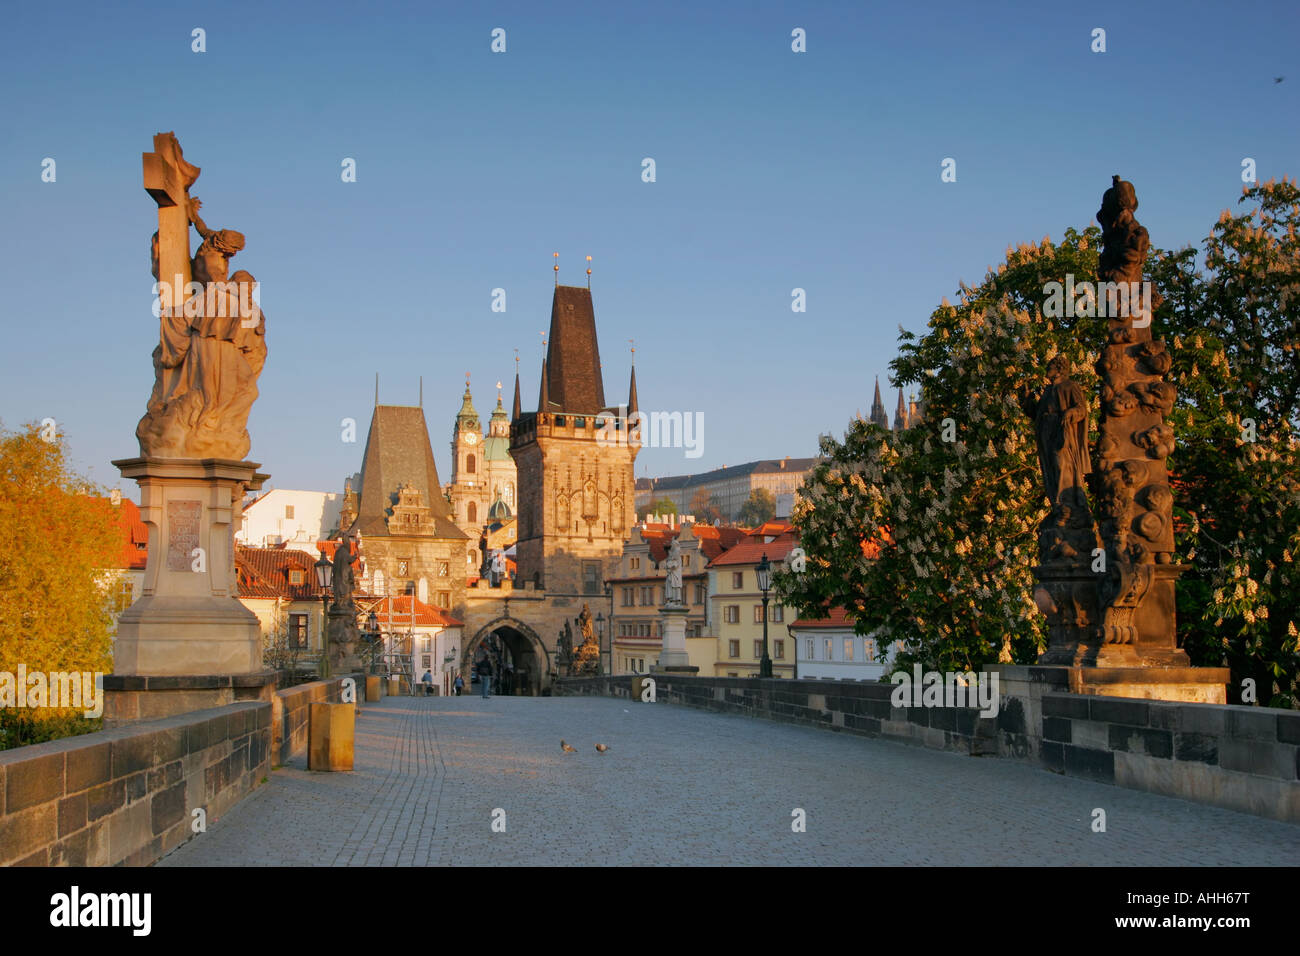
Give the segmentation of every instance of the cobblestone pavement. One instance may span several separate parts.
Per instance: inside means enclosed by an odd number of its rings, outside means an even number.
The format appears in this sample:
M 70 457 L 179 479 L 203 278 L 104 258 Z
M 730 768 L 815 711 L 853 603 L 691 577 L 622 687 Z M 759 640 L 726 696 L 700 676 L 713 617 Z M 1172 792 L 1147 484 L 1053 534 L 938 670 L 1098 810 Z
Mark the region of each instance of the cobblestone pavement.
M 299 758 L 158 866 L 331 865 L 836 864 L 1011 865 L 1292 865 L 1300 855 L 1300 826 L 1067 777 L 1004 760 L 974 758 L 757 719 L 609 698 L 391 698 L 359 710 L 354 773 L 310 773 Z M 1107 833 L 1091 832 L 1093 808 L 1106 810 Z M 806 832 L 792 832 L 793 809 L 806 810 Z M 505 833 L 491 830 L 495 809 L 504 811 Z M 573 755 L 560 752 L 561 737 L 578 749 Z M 610 745 L 607 755 L 594 751 L 596 741 Z

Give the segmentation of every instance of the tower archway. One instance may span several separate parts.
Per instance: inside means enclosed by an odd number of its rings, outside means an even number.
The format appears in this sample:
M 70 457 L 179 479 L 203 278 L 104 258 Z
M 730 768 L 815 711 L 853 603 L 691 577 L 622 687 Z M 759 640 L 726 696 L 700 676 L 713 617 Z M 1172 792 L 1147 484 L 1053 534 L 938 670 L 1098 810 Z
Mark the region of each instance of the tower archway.
M 513 696 L 540 696 L 550 667 L 550 656 L 536 632 L 518 619 L 501 617 L 482 627 L 464 647 L 461 663 L 461 673 L 466 676 L 468 691 L 468 677 L 477 663 L 486 654 L 490 656 L 493 673 L 493 694 L 500 693 Z

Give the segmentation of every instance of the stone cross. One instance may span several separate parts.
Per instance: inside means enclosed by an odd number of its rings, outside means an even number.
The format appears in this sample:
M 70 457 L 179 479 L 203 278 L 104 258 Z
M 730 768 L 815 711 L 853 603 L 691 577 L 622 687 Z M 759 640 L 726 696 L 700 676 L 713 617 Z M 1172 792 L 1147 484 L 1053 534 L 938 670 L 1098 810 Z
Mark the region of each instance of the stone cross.
M 189 245 L 189 189 L 199 176 L 200 168 L 185 161 L 174 132 L 154 134 L 154 152 L 142 153 L 144 187 L 158 205 L 158 227 L 155 268 L 160 284 L 160 301 L 163 317 L 172 314 L 169 310 L 180 307 L 185 300 L 185 288 L 191 280 L 191 263 Z

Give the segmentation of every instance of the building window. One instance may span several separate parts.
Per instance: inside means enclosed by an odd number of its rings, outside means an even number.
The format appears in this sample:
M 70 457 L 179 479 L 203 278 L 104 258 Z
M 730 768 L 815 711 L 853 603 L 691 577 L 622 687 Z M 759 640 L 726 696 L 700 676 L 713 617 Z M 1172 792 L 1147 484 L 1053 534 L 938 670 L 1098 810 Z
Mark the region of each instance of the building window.
M 864 638 L 863 646 L 864 650 L 863 661 L 873 663 L 876 661 L 876 653 L 874 641 L 870 638 Z
M 844 655 L 843 660 L 848 661 L 854 661 L 854 638 L 843 638 L 843 651 Z
M 289 583 L 292 585 L 302 585 L 304 582 L 304 572 L 299 569 L 291 569 L 289 572 Z
M 833 661 L 833 646 L 832 639 L 828 638 L 824 638 L 824 660 L 829 661 Z
M 627 607 L 635 606 L 635 595 L 634 588 L 630 587 L 624 587 L 622 590 L 622 606 Z
M 475 502 L 471 501 L 467 505 L 467 519 L 469 523 L 476 523 L 477 519 L 477 507 Z
M 739 590 L 743 588 L 743 572 L 732 572 L 732 586 L 733 590 Z
M 654 602 L 654 596 L 655 588 L 652 586 L 641 587 L 641 606 L 653 606 Z
M 755 659 L 761 659 L 763 655 L 763 642 L 760 638 L 753 641 L 753 647 L 754 651 L 753 655 Z
M 729 658 L 738 658 L 740 655 L 739 644 L 739 640 L 732 639 L 728 643 Z
M 815 660 L 815 643 L 813 639 L 806 639 L 805 655 L 808 660 Z
M 308 615 L 304 613 L 291 613 L 289 617 L 289 648 L 294 649 L 303 649 L 307 648 L 308 630 Z
M 468 454 L 466 458 L 466 472 L 469 474 L 476 474 L 476 465 L 475 456 L 472 454 Z
M 691 554 L 686 554 L 682 556 L 682 567 L 690 567 L 691 561 Z
M 695 595 L 694 603 L 703 606 L 706 602 L 706 587 L 704 583 L 697 582 L 694 587 Z
M 422 667 L 427 670 L 431 669 L 432 659 L 431 655 L 426 654 L 422 656 Z
M 585 595 L 596 595 L 600 593 L 600 564 L 594 563 L 585 563 L 583 567 L 583 589 Z
M 630 557 L 630 570 L 638 570 L 640 567 L 640 557 Z
M 449 577 L 449 562 L 443 561 L 439 562 L 438 573 L 440 577 Z
M 760 604 L 753 606 L 753 622 L 760 625 L 763 621 L 763 606 Z
M 784 659 L 784 639 L 774 639 L 773 644 L 773 656 L 778 659 Z
M 421 639 L 421 651 L 425 653 L 431 652 L 432 648 L 431 644 L 432 642 L 432 638 L 428 636 L 423 636 Z
M 739 622 L 739 605 L 729 605 L 725 607 L 725 615 L 724 619 L 726 623 L 735 624 Z
M 449 591 L 439 591 L 437 594 L 437 607 L 446 609 L 450 607 L 450 599 L 451 595 Z
M 403 577 L 409 574 L 410 562 L 410 558 L 402 558 L 398 560 L 398 566 L 397 575 Z
M 783 623 L 783 606 L 778 604 L 770 606 L 769 621 L 772 623 Z

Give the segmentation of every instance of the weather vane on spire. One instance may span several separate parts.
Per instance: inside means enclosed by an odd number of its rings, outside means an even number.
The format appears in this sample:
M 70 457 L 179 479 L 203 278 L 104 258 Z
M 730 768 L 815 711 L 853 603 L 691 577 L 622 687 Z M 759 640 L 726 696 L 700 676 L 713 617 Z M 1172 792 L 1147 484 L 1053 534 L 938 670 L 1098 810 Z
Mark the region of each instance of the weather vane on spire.
M 588 289 L 590 289 L 591 279 L 592 270 L 590 264 L 592 260 L 592 256 L 587 254 L 586 259 L 588 266 L 586 272 L 587 275 Z
M 558 288 L 558 274 L 559 270 L 558 259 L 559 254 L 556 251 L 553 255 L 555 262 L 553 268 L 555 276 L 555 283 Z

